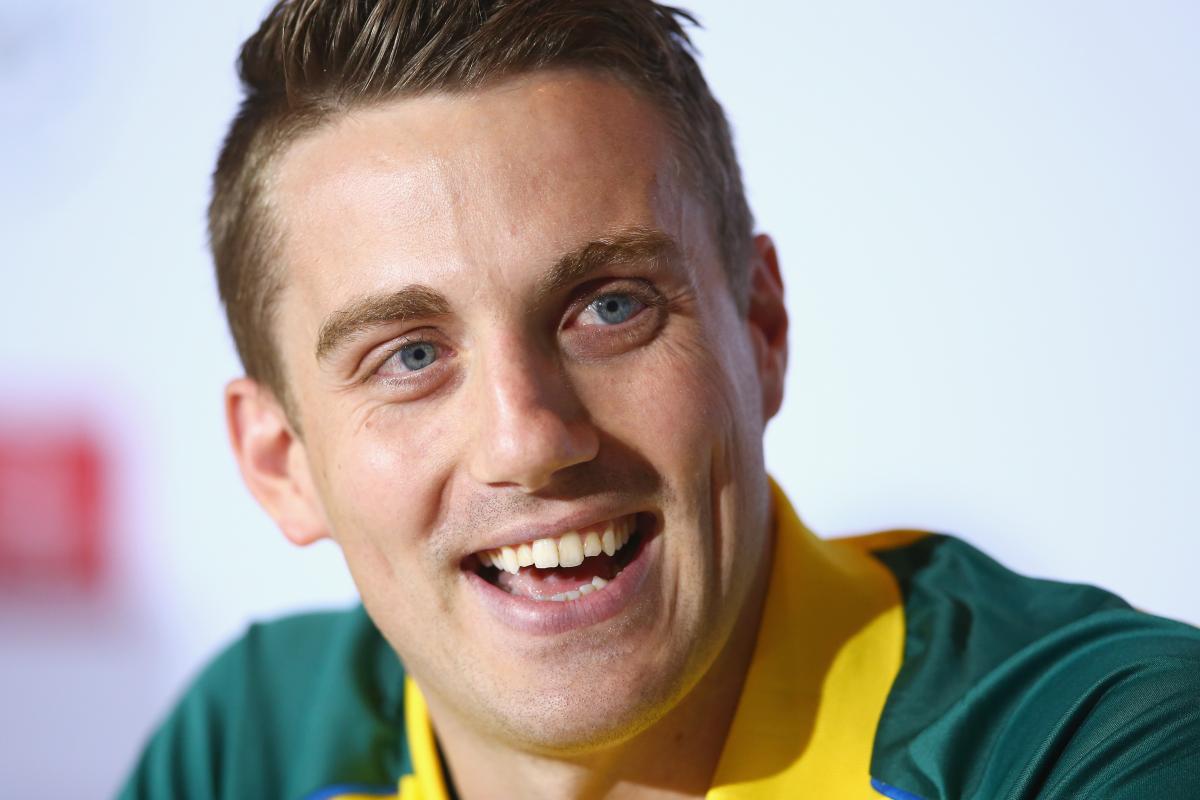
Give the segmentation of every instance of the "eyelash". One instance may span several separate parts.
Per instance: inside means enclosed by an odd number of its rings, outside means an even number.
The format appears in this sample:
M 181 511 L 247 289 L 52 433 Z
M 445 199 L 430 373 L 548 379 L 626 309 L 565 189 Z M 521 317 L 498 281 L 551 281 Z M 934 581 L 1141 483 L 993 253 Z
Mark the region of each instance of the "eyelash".
M 440 371 L 436 364 L 453 355 L 453 350 L 443 343 L 438 335 L 432 332 L 426 332 L 423 328 L 406 333 L 391 343 L 382 351 L 377 359 L 371 359 L 374 363 L 365 372 L 361 381 L 366 382 L 374 380 L 393 385 L 402 383 L 409 384 L 419 380 L 426 380 Z M 436 348 L 437 359 L 426 369 L 401 371 L 393 375 L 380 375 L 381 370 L 394 359 L 396 359 L 405 347 L 420 343 L 430 343 Z
M 436 365 L 444 359 L 453 356 L 453 350 L 440 341 L 436 334 L 424 335 L 422 329 L 405 334 L 390 344 L 364 376 L 363 381 L 376 380 L 387 384 L 408 383 L 424 379 L 427 374 L 431 377 L 439 370 Z M 617 281 L 609 280 L 580 293 L 576 302 L 571 304 L 565 317 L 568 322 L 566 327 L 588 309 L 596 300 L 609 295 L 625 295 L 637 301 L 641 306 L 628 320 L 610 325 L 590 325 L 582 327 L 598 330 L 591 331 L 590 336 L 604 336 L 606 331 L 617 333 L 626 331 L 648 312 L 666 305 L 667 299 L 648 282 L 625 279 Z M 419 370 L 412 370 L 388 376 L 379 376 L 380 370 L 399 355 L 406 346 L 425 342 L 432 344 L 437 350 L 437 358 L 432 366 Z
M 573 304 L 565 318 L 573 322 L 596 301 L 601 298 L 614 295 L 631 297 L 642 306 L 628 319 L 623 322 L 605 326 L 596 326 L 616 329 L 631 323 L 648 309 L 656 308 L 665 304 L 665 299 L 647 282 L 626 280 L 617 282 L 607 282 L 581 293 L 577 302 Z

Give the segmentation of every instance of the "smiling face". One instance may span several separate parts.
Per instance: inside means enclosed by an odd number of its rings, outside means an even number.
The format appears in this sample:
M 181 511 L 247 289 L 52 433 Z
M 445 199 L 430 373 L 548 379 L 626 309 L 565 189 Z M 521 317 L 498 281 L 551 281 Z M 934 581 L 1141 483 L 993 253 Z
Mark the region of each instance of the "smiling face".
M 712 221 L 678 167 L 671 138 L 653 107 L 616 81 L 567 71 L 521 76 L 469 94 L 429 94 L 343 115 L 292 145 L 278 163 L 273 197 L 281 224 L 287 280 L 278 308 L 280 354 L 304 438 L 294 437 L 268 402 L 232 385 L 230 407 L 235 446 L 252 489 L 296 542 L 330 535 L 340 544 L 370 616 L 418 681 L 434 710 L 480 732 L 543 751 L 578 750 L 626 738 L 660 717 L 688 692 L 724 651 L 737 622 L 754 624 L 768 549 L 769 503 L 761 446 L 764 421 L 777 409 L 782 378 L 783 328 L 765 329 L 752 298 L 750 318 L 738 312 L 719 259 Z M 757 294 L 778 275 L 761 239 L 750 264 Z

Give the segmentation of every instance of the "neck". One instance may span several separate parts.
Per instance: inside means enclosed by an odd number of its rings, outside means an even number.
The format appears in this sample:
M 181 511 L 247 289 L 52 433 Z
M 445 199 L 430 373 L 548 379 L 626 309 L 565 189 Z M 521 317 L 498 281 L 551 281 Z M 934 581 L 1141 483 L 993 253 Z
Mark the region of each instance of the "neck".
M 618 744 L 584 755 L 548 756 L 519 749 L 460 724 L 455 714 L 432 698 L 427 698 L 431 719 L 458 796 L 464 800 L 500 797 L 520 797 L 532 800 L 611 800 L 703 797 L 711 785 L 741 694 L 742 687 L 752 658 L 768 582 L 771 558 L 765 558 L 740 616 L 717 659 L 684 699 L 648 728 Z

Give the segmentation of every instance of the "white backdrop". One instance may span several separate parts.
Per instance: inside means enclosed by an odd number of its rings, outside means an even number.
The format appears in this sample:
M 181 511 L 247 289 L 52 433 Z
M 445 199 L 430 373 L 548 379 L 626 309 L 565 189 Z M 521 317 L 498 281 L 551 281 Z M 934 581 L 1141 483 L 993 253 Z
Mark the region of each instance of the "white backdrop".
M 695 35 L 709 79 L 733 120 L 752 204 L 781 251 L 792 317 L 792 358 L 784 411 L 768 431 L 768 463 L 811 526 L 827 536 L 904 525 L 956 532 L 1020 572 L 1105 585 L 1144 609 L 1200 624 L 1199 549 L 1191 512 L 1200 494 L 1200 323 L 1195 309 L 1200 298 L 1200 7 L 1189 0 L 899 4 L 882 0 L 831 2 L 690 2 L 707 27 Z M 208 174 L 238 95 L 232 66 L 235 50 L 266 9 L 260 2 L 6 0 L 0 8 L 0 271 L 0 413 L 87 414 L 104 421 L 119 470 L 112 573 L 100 596 L 0 596 L 0 705 L 9 721 L 0 737 L 0 783 L 15 796 L 106 796 L 128 767 L 147 732 L 202 661 L 252 619 L 353 600 L 354 592 L 334 546 L 292 550 L 247 496 L 226 450 L 220 386 L 238 370 L 215 295 L 202 229 Z

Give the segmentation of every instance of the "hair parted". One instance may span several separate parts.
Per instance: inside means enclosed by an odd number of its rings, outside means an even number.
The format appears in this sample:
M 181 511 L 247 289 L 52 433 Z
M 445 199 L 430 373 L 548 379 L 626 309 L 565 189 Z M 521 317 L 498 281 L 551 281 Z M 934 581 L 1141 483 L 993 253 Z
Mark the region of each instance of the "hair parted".
M 269 193 L 273 159 L 298 137 L 341 112 L 407 96 L 475 89 L 501 78 L 542 69 L 575 68 L 608 74 L 637 90 L 657 106 L 675 137 L 684 171 L 708 207 L 734 298 L 744 311 L 747 291 L 746 265 L 753 227 L 727 120 L 703 78 L 683 24 L 697 24 L 688 12 L 646 0 L 280 0 L 241 49 L 238 67 L 245 94 L 218 157 L 209 212 L 209 232 L 219 290 L 238 352 L 248 375 L 268 387 L 287 408 L 290 400 L 273 333 L 274 305 L 285 279 L 277 254 L 280 231 Z

